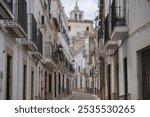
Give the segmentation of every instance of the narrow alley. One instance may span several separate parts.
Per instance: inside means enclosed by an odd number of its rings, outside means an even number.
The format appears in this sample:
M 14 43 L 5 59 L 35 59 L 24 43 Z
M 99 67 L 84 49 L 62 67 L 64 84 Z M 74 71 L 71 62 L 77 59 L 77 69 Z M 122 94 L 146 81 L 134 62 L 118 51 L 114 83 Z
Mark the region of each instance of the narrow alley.
M 0 0 L 0 100 L 60 100 L 64 99 L 77 100 L 93 100 L 97 99 L 106 100 L 146 100 L 150 99 L 150 0 Z
M 66 100 L 99 100 L 98 96 L 92 94 L 80 92 L 73 92 L 73 94 L 64 100 L 68 99 Z

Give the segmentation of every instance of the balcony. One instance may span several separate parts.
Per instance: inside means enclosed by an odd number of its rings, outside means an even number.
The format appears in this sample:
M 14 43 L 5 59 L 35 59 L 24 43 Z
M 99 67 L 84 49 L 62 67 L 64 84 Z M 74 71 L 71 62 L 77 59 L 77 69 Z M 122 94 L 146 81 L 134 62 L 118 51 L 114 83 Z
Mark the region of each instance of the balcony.
M 111 36 L 111 40 L 117 41 L 118 40 L 124 40 L 128 35 L 128 26 L 126 25 L 116 25 L 114 28 L 114 29 Z
M 110 40 L 110 31 L 109 18 L 110 17 L 109 14 L 106 18 L 104 24 L 105 22 L 105 37 L 104 44 L 105 42 L 104 49 L 105 50 L 112 49 L 116 49 L 118 46 L 118 41 Z
M 38 49 L 38 44 L 37 29 L 37 24 L 35 19 L 33 15 L 34 14 L 28 14 L 28 39 L 22 39 L 22 46 L 28 51 L 37 51 Z
M 10 0 L 10 2 L 6 0 L 1 0 L 0 3 L 0 19 L 9 20 L 10 20 L 14 19 L 13 12 L 13 0 Z
M 117 49 L 118 45 L 118 41 L 114 41 L 108 40 L 104 47 L 105 50 L 111 49 L 115 49 L 113 50 Z
M 21 43 L 25 50 L 28 51 L 37 51 L 38 49 L 35 43 L 35 42 L 32 41 L 27 39 L 22 39 L 22 43 Z
M 13 20 L 5 20 L 4 22 L 5 26 L 9 33 L 10 34 L 15 38 L 26 38 L 27 36 L 27 4 L 25 0 L 18 0 L 18 2 L 16 2 L 14 6 L 15 8 L 14 7 L 15 11 L 15 15 L 14 13 L 15 19 Z
M 53 68 L 57 68 L 56 64 L 53 59 L 54 55 L 53 45 L 52 42 L 45 42 L 44 45 L 44 54 L 45 64 L 48 68 L 52 69 Z
M 34 59 L 41 60 L 42 58 L 42 56 L 40 52 L 36 51 L 32 52 L 29 52 L 33 58 Z
M 33 40 L 29 40 L 25 38 L 25 39 L 20 40 L 23 42 L 21 43 L 24 49 L 29 52 L 29 54 L 34 58 L 32 59 L 36 59 L 41 60 L 43 58 L 42 54 L 43 52 L 42 51 L 43 47 L 42 49 L 43 45 L 42 47 L 42 40 L 43 42 L 42 38 L 38 40 L 40 41 L 38 43 L 36 42 L 31 41 Z
M 125 1 L 123 5 L 118 5 L 117 7 L 116 3 L 117 4 L 116 2 L 118 1 L 114 0 L 113 0 L 111 8 L 112 13 L 111 11 L 112 20 L 111 23 L 111 27 L 112 31 L 110 39 L 115 41 L 120 40 L 124 40 L 128 35 L 128 27 L 126 21 L 126 12 L 125 3 L 126 5 Z
M 31 54 L 34 59 L 39 59 L 40 60 L 44 57 L 42 56 L 43 54 L 43 36 L 40 30 L 38 30 L 38 35 L 37 40 L 36 44 L 37 42 L 37 51 L 36 48 L 35 43 L 32 43 L 31 47 L 34 49 L 35 47 L 35 50 L 32 50 Z M 29 48 L 29 45 L 28 46 Z

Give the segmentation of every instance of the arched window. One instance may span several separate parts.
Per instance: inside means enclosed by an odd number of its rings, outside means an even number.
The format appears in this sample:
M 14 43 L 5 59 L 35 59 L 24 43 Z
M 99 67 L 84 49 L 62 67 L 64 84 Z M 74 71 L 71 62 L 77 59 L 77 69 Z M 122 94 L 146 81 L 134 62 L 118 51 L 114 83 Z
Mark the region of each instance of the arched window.
M 77 14 L 75 14 L 75 20 L 77 20 Z
M 81 21 L 82 17 L 82 14 L 79 14 L 79 18 Z

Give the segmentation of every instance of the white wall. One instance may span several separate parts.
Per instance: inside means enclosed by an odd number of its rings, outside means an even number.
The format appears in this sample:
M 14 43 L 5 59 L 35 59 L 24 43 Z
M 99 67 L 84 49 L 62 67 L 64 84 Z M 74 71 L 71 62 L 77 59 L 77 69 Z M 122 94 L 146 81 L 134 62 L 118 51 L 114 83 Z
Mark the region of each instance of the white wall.
M 89 31 L 92 31 L 92 23 L 76 22 L 70 22 L 69 20 L 69 26 L 71 26 L 71 29 L 69 33 L 70 36 L 77 36 L 78 31 L 79 32 L 83 32 L 86 31 L 86 27 L 89 27 Z
M 129 59 L 127 55 L 127 51 L 128 53 L 127 48 L 127 41 L 125 41 L 121 47 L 119 49 L 119 60 L 118 58 L 119 62 L 119 95 L 121 96 L 125 94 L 124 89 L 124 71 L 123 60 L 126 56 L 127 58 L 127 62 Z

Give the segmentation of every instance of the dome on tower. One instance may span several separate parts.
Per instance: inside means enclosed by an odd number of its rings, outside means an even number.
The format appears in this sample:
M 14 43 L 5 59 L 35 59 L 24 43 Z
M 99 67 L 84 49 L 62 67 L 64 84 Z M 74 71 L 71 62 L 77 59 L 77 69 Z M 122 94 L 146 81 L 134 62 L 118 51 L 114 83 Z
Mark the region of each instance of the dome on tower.
M 77 20 L 83 20 L 84 18 L 84 12 L 79 9 L 78 2 L 76 0 L 76 6 L 75 4 L 74 8 L 70 13 L 70 19 Z

